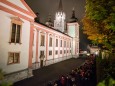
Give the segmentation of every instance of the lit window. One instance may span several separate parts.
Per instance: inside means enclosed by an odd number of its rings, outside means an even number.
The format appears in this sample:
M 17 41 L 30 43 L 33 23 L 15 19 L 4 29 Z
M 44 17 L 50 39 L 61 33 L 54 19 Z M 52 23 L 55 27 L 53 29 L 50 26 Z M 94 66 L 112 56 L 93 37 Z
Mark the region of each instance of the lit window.
M 12 64 L 19 63 L 20 55 L 20 53 L 12 52 L 13 53 L 9 53 L 8 60 L 8 64 Z
M 41 37 L 41 46 L 45 46 L 45 35 L 42 34 Z

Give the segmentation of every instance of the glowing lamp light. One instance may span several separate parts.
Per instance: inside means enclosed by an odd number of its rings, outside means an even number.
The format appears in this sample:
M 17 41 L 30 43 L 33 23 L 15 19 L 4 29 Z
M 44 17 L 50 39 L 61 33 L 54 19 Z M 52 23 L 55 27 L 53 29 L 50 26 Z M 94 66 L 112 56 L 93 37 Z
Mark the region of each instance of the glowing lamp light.
M 98 55 L 98 51 L 96 51 L 95 54 Z
M 90 53 L 87 53 L 87 56 L 90 56 Z

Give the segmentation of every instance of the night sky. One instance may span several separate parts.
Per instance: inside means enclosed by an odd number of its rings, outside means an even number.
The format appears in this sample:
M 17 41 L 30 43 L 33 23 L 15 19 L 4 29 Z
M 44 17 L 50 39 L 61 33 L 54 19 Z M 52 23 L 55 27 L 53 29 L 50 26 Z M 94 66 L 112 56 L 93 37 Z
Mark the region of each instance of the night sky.
M 83 17 L 85 14 L 85 0 L 62 0 L 63 8 L 64 13 L 65 11 L 66 17 L 66 21 L 69 21 L 70 17 L 71 18 L 73 6 L 75 9 L 75 14 L 78 19 L 78 21 L 80 25 L 80 49 L 85 50 L 86 50 L 87 46 L 87 45 L 89 42 L 86 37 L 87 36 L 83 34 L 82 29 L 82 23 L 81 21 Z M 59 4 L 59 0 L 25 0 L 30 7 L 35 13 L 38 12 L 40 16 L 40 21 L 41 23 L 45 23 L 47 20 L 49 14 L 51 14 L 52 20 L 53 21 L 55 17 L 55 13 L 57 12 Z

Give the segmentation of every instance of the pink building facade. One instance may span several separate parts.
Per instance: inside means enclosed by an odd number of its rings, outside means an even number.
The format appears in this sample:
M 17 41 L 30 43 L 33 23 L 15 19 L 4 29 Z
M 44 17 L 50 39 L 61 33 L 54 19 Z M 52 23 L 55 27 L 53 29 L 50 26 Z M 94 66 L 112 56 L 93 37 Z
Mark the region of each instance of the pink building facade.
M 6 74 L 6 80 L 14 82 L 21 80 L 25 78 L 33 76 L 32 74 L 32 70 L 38 69 L 44 66 L 49 66 L 47 65 L 53 64 L 67 59 L 74 58 L 72 57 L 77 58 L 79 55 L 79 25 L 77 22 L 73 23 L 68 23 L 67 26 L 68 31 L 67 34 L 65 34 L 60 31 L 58 31 L 54 29 L 35 22 L 34 23 L 34 19 L 36 16 L 34 13 L 24 0 L 0 0 L 0 22 L 1 26 L 0 31 L 0 41 L 1 39 L 0 46 L 0 69 L 2 69 Z

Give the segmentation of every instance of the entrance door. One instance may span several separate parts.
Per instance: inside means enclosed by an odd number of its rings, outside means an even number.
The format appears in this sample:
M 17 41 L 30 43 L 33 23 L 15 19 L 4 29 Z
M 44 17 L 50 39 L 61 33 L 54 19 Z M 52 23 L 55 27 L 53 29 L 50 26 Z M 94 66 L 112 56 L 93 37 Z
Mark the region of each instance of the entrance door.
M 45 58 L 44 51 L 40 51 L 40 67 L 41 67 L 45 66 L 43 65 L 44 59 Z
M 40 63 L 40 67 L 43 67 L 43 60 L 41 60 Z

